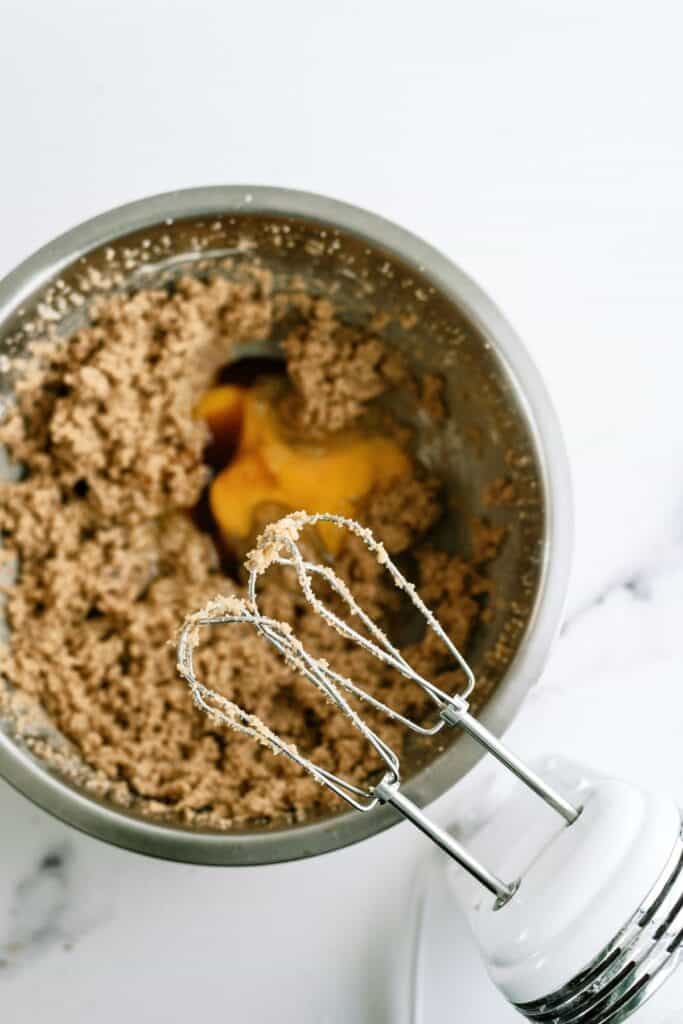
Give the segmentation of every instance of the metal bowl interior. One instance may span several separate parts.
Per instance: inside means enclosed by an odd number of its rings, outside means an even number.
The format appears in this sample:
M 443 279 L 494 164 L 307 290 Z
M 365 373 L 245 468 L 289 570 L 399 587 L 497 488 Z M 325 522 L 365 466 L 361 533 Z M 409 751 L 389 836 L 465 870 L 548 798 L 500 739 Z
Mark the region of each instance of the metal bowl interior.
M 311 291 L 335 291 L 335 304 L 350 321 L 364 321 L 378 309 L 390 314 L 385 341 L 401 349 L 418 371 L 435 372 L 445 377 L 449 415 L 443 425 L 420 435 L 419 455 L 445 482 L 448 495 L 447 526 L 440 539 L 449 549 L 467 551 L 470 519 L 482 515 L 507 529 L 504 548 L 489 570 L 496 587 L 492 618 L 478 628 L 467 655 L 477 677 L 476 704 L 485 723 L 497 733 L 505 728 L 539 673 L 561 615 L 569 564 L 570 520 L 567 463 L 558 426 L 539 376 L 508 324 L 481 291 L 447 259 L 411 234 L 367 212 L 316 195 L 268 188 L 218 187 L 172 193 L 134 203 L 89 221 L 46 246 L 0 283 L 0 352 L 14 356 L 27 344 L 25 325 L 54 300 L 57 280 L 81 292 L 84 278 L 93 286 L 86 299 L 101 287 L 137 288 L 185 272 L 205 275 L 230 256 L 236 261 L 257 258 L 281 280 L 298 273 Z M 391 811 L 345 812 L 306 824 L 217 833 L 157 822 L 96 799 L 34 757 L 7 722 L 0 723 L 0 774 L 43 808 L 94 836 L 146 854 L 197 863 L 256 864 L 299 858 L 338 848 L 378 832 L 396 820 Z M 429 745 L 415 744 L 405 763 L 406 792 L 421 806 L 440 795 L 466 773 L 482 752 L 468 740 L 449 730 Z M 514 483 L 515 505 L 484 507 L 483 487 L 501 476 Z M 72 331 L 87 314 L 87 304 L 60 317 L 59 331 Z M 118 284 L 110 285 L 113 251 L 127 269 Z M 12 391 L 11 374 L 5 374 L 4 391 Z M 138 261 L 125 253 L 146 254 Z

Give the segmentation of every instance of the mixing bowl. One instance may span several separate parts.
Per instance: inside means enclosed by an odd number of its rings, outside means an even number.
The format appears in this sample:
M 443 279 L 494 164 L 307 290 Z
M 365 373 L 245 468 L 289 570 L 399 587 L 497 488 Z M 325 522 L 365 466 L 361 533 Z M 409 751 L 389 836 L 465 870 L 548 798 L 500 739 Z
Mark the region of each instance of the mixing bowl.
M 112 284 L 124 288 L 137 287 L 179 272 L 207 273 L 232 253 L 234 259 L 257 257 L 277 274 L 300 274 L 313 292 L 334 283 L 336 304 L 350 320 L 363 321 L 375 307 L 391 314 L 384 339 L 404 352 L 417 371 L 436 372 L 444 378 L 449 412 L 445 423 L 420 439 L 420 456 L 447 484 L 449 512 L 441 543 L 455 550 L 467 546 L 467 523 L 480 514 L 507 530 L 503 550 L 489 569 L 495 586 L 490 619 L 479 626 L 467 654 L 477 676 L 480 716 L 491 731 L 503 732 L 539 675 L 562 613 L 569 566 L 571 518 L 567 460 L 558 424 L 541 378 L 515 333 L 486 295 L 452 262 L 408 231 L 364 210 L 317 195 L 265 187 L 233 186 L 192 189 L 143 199 L 87 221 L 38 251 L 0 282 L 0 352 L 12 355 L 27 345 L 26 325 L 37 316 L 59 318 L 59 331 L 73 330 L 87 313 L 87 298 L 108 282 L 113 261 L 125 268 Z M 5 721 L 0 730 L 0 775 L 37 804 L 77 828 L 119 846 L 160 857 L 203 864 L 258 864 L 305 857 L 345 846 L 382 830 L 396 819 L 386 807 L 367 814 L 343 812 L 303 824 L 212 832 L 154 820 L 95 798 L 35 757 Z M 442 794 L 469 770 L 482 751 L 453 730 L 428 747 L 416 747 L 408 756 L 405 792 L 421 806 Z M 513 483 L 515 501 L 490 507 L 482 496 L 486 485 L 499 478 Z M 83 279 L 90 285 L 80 309 L 60 300 L 60 287 L 82 291 Z M 4 388 L 11 389 L 11 374 L 6 374 Z

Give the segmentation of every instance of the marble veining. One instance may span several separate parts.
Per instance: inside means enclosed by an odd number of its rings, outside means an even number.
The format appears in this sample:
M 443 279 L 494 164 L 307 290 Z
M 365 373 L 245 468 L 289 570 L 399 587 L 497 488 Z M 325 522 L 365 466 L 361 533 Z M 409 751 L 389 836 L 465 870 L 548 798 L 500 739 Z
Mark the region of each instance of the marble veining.
M 70 864 L 72 857 L 71 849 L 67 841 L 46 850 L 25 876 L 17 880 L 7 915 L 7 927 L 0 949 L 0 966 L 5 970 L 23 964 L 50 947 L 60 944 L 68 946 L 71 937 L 64 931 L 64 919 L 68 904 Z

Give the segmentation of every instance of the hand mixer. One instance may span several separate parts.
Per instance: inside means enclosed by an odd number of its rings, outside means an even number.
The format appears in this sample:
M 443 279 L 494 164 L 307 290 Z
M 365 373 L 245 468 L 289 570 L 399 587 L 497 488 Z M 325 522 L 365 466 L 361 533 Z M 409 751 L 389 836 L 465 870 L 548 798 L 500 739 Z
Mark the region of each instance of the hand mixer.
M 284 754 L 363 814 L 384 803 L 406 817 L 466 871 L 456 880 L 459 902 L 478 941 L 492 979 L 513 1005 L 530 1020 L 552 1024 L 612 1024 L 637 1016 L 639 1021 L 663 1024 L 678 1019 L 677 1007 L 659 1000 L 660 986 L 673 972 L 683 954 L 683 846 L 679 809 L 668 799 L 614 779 L 574 780 L 564 796 L 499 742 L 469 711 L 468 699 L 475 684 L 474 673 L 432 613 L 371 532 L 353 520 L 334 515 L 297 512 L 269 525 L 244 563 L 249 571 L 247 598 L 220 597 L 186 620 L 178 640 L 178 669 L 189 684 L 195 703 L 215 720 L 248 735 L 277 753 Z M 361 786 L 314 764 L 255 717 L 209 687 L 196 677 L 193 656 L 202 628 L 233 623 L 248 623 L 341 711 L 368 742 L 385 768 L 377 783 Z M 350 704 L 344 693 L 359 698 L 421 736 L 432 736 L 444 728 L 460 726 L 528 787 L 482 829 L 475 843 L 497 860 L 496 871 L 430 819 L 402 792 L 399 758 Z M 465 680 L 464 692 L 448 695 L 418 673 L 355 599 L 348 585 L 328 566 L 308 561 L 299 547 L 302 531 L 321 522 L 331 523 L 358 536 L 446 648 Z M 272 565 L 293 569 L 305 599 L 332 628 L 419 686 L 435 705 L 436 719 L 432 724 L 415 721 L 395 711 L 304 648 L 290 625 L 262 615 L 258 603 L 258 581 Z M 315 581 L 322 581 L 346 607 L 358 629 L 336 613 L 314 590 Z

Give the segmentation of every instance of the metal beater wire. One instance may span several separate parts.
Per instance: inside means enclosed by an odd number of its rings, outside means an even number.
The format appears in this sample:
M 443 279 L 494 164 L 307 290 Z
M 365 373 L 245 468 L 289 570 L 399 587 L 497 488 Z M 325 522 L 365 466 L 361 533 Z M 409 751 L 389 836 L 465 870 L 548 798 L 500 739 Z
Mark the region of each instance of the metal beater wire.
M 209 716 L 271 748 L 276 753 L 283 753 L 323 784 L 327 785 L 356 809 L 362 811 L 371 810 L 380 801 L 372 789 L 360 787 L 330 772 L 301 755 L 293 745 L 287 743 L 258 719 L 198 680 L 195 674 L 193 652 L 195 644 L 194 633 L 200 627 L 239 623 L 254 625 L 289 662 L 295 655 L 297 669 L 305 675 L 331 699 L 370 743 L 387 767 L 390 777 L 398 779 L 399 763 L 395 754 L 367 725 L 338 691 L 331 687 L 318 662 L 293 640 L 281 623 L 245 609 L 237 614 L 201 615 L 186 623 L 180 634 L 177 651 L 178 669 L 189 684 L 195 703 Z M 361 803 L 356 797 L 363 798 Z
M 267 527 L 245 562 L 249 572 L 247 589 L 248 599 L 220 598 L 185 621 L 178 642 L 178 670 L 188 682 L 195 702 L 208 715 L 287 756 L 359 811 L 368 811 L 380 803 L 390 803 L 448 853 L 495 895 L 500 906 L 516 892 L 517 882 L 506 884 L 493 875 L 448 834 L 442 831 L 400 792 L 400 764 L 397 756 L 350 705 L 341 691 L 349 692 L 420 735 L 434 735 L 447 725 L 462 727 L 571 824 L 581 812 L 557 794 L 468 713 L 468 698 L 476 682 L 473 672 L 429 608 L 370 531 L 349 518 L 324 513 L 310 514 L 297 512 Z M 193 654 L 202 627 L 238 623 L 252 625 L 283 657 L 290 666 L 310 680 L 345 714 L 382 760 L 388 771 L 377 785 L 362 787 L 348 781 L 311 762 L 256 718 L 205 685 L 196 677 Z M 358 536 L 401 591 L 405 592 L 428 626 L 441 641 L 466 679 L 463 693 L 449 695 L 418 673 L 355 599 L 350 589 L 331 568 L 305 560 L 297 543 L 304 528 L 322 522 L 331 523 Z M 263 615 L 258 608 L 258 581 L 273 565 L 293 569 L 302 592 L 308 603 L 334 630 L 415 683 L 435 704 L 440 716 L 436 723 L 427 727 L 399 713 L 307 651 L 289 625 Z M 364 635 L 336 613 L 314 592 L 313 578 L 324 580 L 369 635 Z
M 424 603 L 413 585 L 405 578 L 381 544 L 368 529 L 361 526 L 354 520 L 339 516 L 320 513 L 305 516 L 304 525 L 314 525 L 319 522 L 328 522 L 357 535 L 374 555 L 381 566 L 387 570 L 396 586 L 407 594 L 428 625 L 443 643 L 467 679 L 463 693 L 456 696 L 445 694 L 413 669 L 380 628 L 357 603 L 348 587 L 331 568 L 305 560 L 295 541 L 288 535 L 282 536 L 282 543 L 289 551 L 290 557 L 274 557 L 265 569 L 252 569 L 249 576 L 248 589 L 250 601 L 257 608 L 257 579 L 273 564 L 294 568 L 305 597 L 311 605 L 334 629 L 419 685 L 441 709 L 459 698 L 464 706 L 475 685 L 475 677 L 470 667 L 431 611 Z M 329 609 L 313 591 L 311 575 L 321 576 L 348 606 L 353 616 L 357 616 L 376 642 L 368 639 Z M 336 680 L 342 685 L 351 686 L 352 690 L 392 717 L 400 717 L 387 705 L 374 699 L 343 677 L 337 675 Z M 415 731 L 430 735 L 442 728 L 442 721 L 434 729 L 424 730 L 419 723 L 404 719 L 404 723 Z

